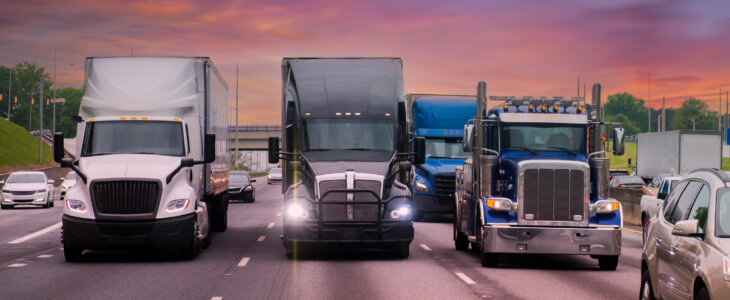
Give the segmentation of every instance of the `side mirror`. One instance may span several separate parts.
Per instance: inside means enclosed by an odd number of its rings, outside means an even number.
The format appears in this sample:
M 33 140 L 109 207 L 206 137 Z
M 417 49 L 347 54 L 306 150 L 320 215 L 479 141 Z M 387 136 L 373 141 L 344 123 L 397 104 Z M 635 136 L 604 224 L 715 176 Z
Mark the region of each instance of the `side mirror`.
M 215 148 L 216 138 L 215 134 L 211 133 L 207 133 L 206 135 L 205 133 L 204 148 L 204 159 L 205 163 L 211 163 L 215 161 L 216 157 L 216 150 Z
M 195 165 L 194 159 L 190 158 L 184 158 L 182 159 L 181 160 L 181 167 L 191 167 Z
M 464 152 L 472 152 L 473 150 L 473 135 L 474 125 L 472 124 L 467 124 L 464 126 L 463 135 L 463 148 Z
M 60 162 L 61 166 L 61 167 L 66 168 L 73 168 L 73 159 L 69 158 L 62 158 Z
M 625 133 L 623 128 L 614 128 L 613 139 L 613 154 L 619 156 L 623 155 L 625 151 L 624 138 L 624 133 Z
M 280 156 L 279 147 L 279 138 L 277 137 L 269 137 L 268 140 L 268 162 L 272 164 L 277 163 L 279 163 L 279 154 Z
M 53 184 L 56 182 L 53 180 L 48 180 L 48 184 Z
M 252 183 L 258 181 L 255 179 L 251 179 L 250 182 Z
M 661 192 L 657 194 L 657 199 L 666 200 L 667 194 L 668 193 L 665 193 Z
M 633 169 L 635 169 L 633 165 L 632 164 L 632 158 L 628 158 L 628 168 Z
M 414 159 L 414 164 L 424 164 L 425 162 L 425 138 L 423 137 L 416 137 L 414 143 L 414 150 L 415 154 Z
M 692 220 L 686 220 L 680 221 L 676 223 L 672 230 L 672 235 L 681 236 L 689 236 L 687 237 L 702 235 L 698 233 L 698 224 L 699 224 L 697 219 Z
M 53 137 L 53 153 L 54 161 L 58 163 L 60 163 L 64 156 L 64 133 L 62 132 L 56 132 Z

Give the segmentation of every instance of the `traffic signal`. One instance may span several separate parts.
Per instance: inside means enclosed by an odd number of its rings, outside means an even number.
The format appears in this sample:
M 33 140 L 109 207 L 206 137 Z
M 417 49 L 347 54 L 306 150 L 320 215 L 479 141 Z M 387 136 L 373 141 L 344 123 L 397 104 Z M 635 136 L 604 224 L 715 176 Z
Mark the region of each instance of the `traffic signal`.
M 48 98 L 47 97 L 46 105 L 48 106 L 50 103 Z
M 3 94 L 0 93 L 0 101 L 4 100 L 3 99 Z
M 18 98 L 17 100 L 17 96 L 15 96 L 14 99 L 15 104 L 17 104 Z
M 33 106 L 34 102 L 34 98 L 31 99 L 31 103 Z

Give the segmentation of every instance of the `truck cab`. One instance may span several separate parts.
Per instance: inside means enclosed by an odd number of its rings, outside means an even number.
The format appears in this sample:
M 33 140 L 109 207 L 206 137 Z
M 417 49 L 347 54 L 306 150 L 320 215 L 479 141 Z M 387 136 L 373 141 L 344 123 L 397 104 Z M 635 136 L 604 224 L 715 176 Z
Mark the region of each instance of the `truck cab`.
M 455 169 L 463 164 L 470 154 L 462 150 L 463 127 L 476 113 L 476 96 L 442 95 L 409 94 L 410 133 L 414 137 L 423 137 L 425 141 L 425 162 L 414 166 L 409 186 L 413 196 L 413 221 L 419 221 L 426 213 L 441 213 L 454 214 L 454 189 Z

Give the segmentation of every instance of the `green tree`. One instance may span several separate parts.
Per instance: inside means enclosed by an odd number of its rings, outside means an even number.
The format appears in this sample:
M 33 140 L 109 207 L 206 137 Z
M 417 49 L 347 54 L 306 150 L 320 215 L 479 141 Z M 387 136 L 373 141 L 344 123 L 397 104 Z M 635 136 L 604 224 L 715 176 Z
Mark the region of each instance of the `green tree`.
M 680 108 L 676 109 L 673 114 L 672 127 L 674 129 L 692 129 L 693 119 L 695 123 L 695 129 L 700 130 L 717 130 L 718 118 L 717 112 L 709 111 L 707 104 L 695 98 L 689 98 L 683 102 Z
M 604 105 L 604 113 L 607 120 L 612 116 L 617 116 L 622 114 L 630 120 L 632 125 L 635 129 L 634 133 L 644 132 L 647 128 L 647 118 L 648 110 L 644 103 L 644 100 L 637 98 L 631 94 L 625 92 L 608 96 L 605 104 Z
M 61 104 L 60 110 L 57 105 L 57 132 L 63 132 L 66 138 L 71 138 L 76 136 L 77 123 L 73 121 L 72 117 L 79 114 L 80 103 L 83 96 L 84 90 L 81 88 L 66 87 L 57 90 L 57 98 L 65 98 L 65 103 Z
M 628 117 L 623 114 L 620 114 L 616 115 L 612 115 L 606 116 L 606 121 L 611 122 L 617 122 L 622 124 L 622 126 L 625 130 L 625 134 L 628 135 L 634 135 L 638 133 L 638 129 Z
M 40 105 L 46 105 L 45 98 L 51 98 L 52 94 L 50 88 L 53 84 L 49 74 L 45 73 L 44 68 L 38 68 L 34 63 L 24 62 L 16 65 L 12 70 L 12 99 L 8 99 L 13 102 L 11 105 L 10 120 L 15 123 L 31 131 L 38 130 Z M 51 106 L 44 106 L 44 129 L 51 128 L 52 114 L 47 108 Z M 0 90 L 7 94 L 7 73 L 5 80 L 0 82 Z M 41 78 L 43 78 L 44 84 L 43 99 L 40 98 L 40 92 L 39 87 Z M 0 72 L 8 72 L 7 67 Z M 14 100 L 17 95 L 17 104 Z M 3 105 L 8 105 L 4 101 Z M 33 104 L 31 99 L 34 99 Z

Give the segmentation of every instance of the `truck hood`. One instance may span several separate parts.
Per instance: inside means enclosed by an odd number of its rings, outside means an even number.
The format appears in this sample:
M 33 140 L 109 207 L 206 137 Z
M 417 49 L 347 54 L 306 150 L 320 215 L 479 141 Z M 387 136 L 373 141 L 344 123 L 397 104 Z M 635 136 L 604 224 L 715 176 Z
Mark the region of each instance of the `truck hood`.
M 389 168 L 390 162 L 371 162 L 349 161 L 330 161 L 326 162 L 310 162 L 309 164 L 315 176 L 338 173 L 343 173 L 347 171 L 353 171 L 357 173 L 373 174 L 387 177 L 387 173 Z
M 431 174 L 448 173 L 454 173 L 456 168 L 464 165 L 465 158 L 427 158 L 424 164 L 418 165 L 417 167 Z
M 176 168 L 180 165 L 181 157 L 139 154 L 119 154 L 115 155 L 110 155 L 87 157 L 82 157 L 79 164 L 82 172 L 84 172 L 90 182 L 96 179 L 119 178 L 157 179 L 162 181 Z

